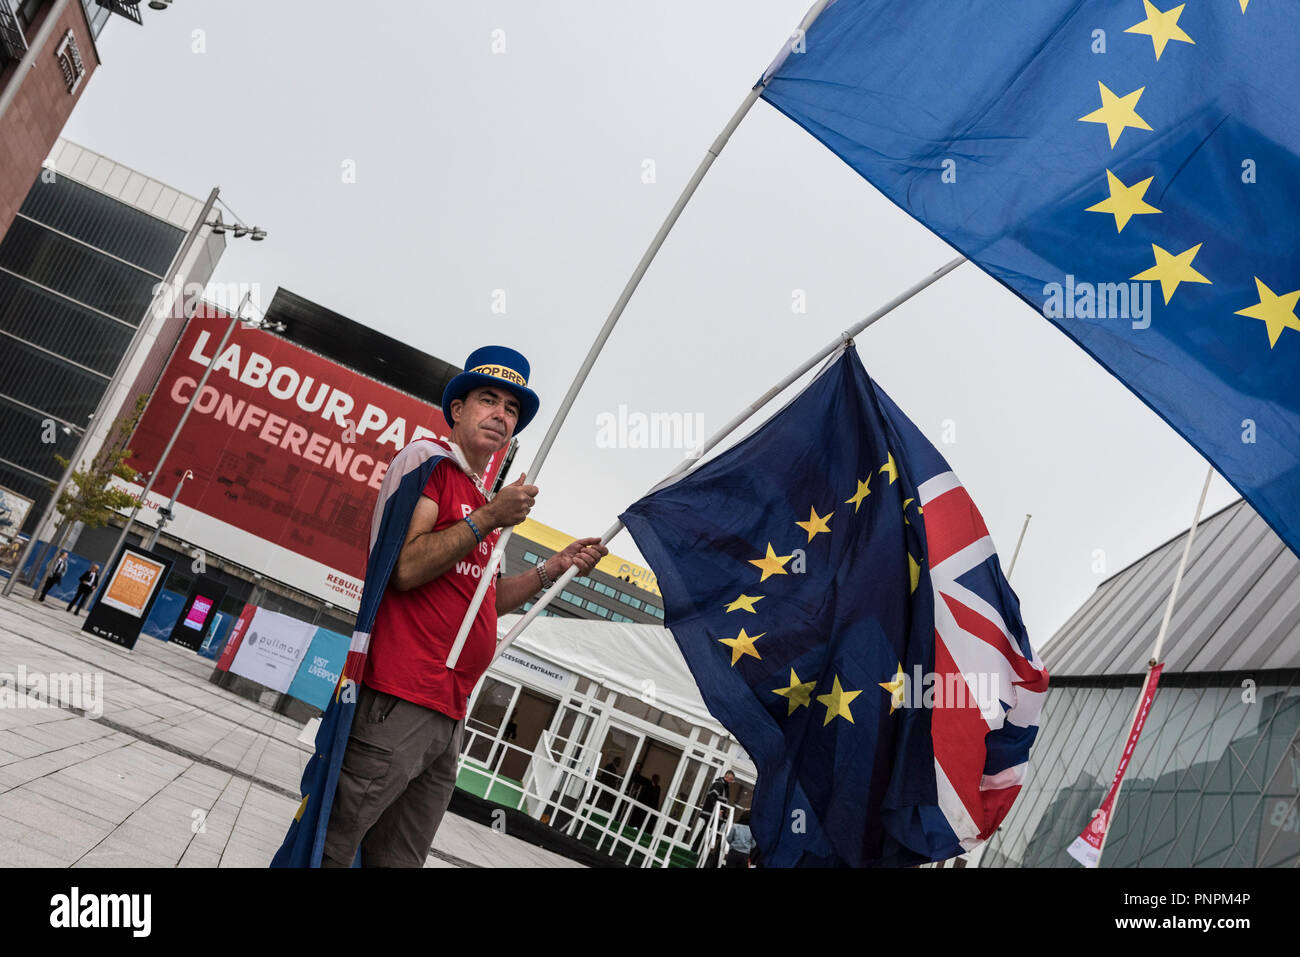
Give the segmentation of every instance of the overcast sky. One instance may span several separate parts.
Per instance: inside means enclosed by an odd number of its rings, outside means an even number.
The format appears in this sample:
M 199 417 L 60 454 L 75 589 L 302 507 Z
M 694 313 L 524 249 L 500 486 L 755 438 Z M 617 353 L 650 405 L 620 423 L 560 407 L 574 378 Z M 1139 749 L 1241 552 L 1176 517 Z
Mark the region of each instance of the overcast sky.
M 63 135 L 197 197 L 216 185 L 239 216 L 270 231 L 266 242 L 231 241 L 213 280 L 287 289 L 458 365 L 481 343 L 511 344 L 530 358 L 543 410 L 522 437 L 516 472 L 531 462 L 557 406 L 627 278 L 706 150 L 806 10 L 809 0 L 661 0 L 653 4 L 608 0 L 344 3 L 333 0 L 178 0 L 164 13 L 144 9 L 143 28 L 115 18 L 98 41 L 102 61 Z M 710 433 L 842 330 L 956 254 L 796 126 L 760 101 L 741 125 L 671 234 L 593 370 L 542 472 L 535 518 L 576 535 L 597 534 L 681 459 L 683 449 L 601 449 L 596 425 L 602 413 L 698 413 Z M 1040 648 L 1102 580 L 1188 527 L 1208 465 L 1193 449 L 1047 321 L 968 263 L 862 334 L 857 346 L 868 371 L 937 446 L 972 493 L 1007 564 L 1026 513 L 1033 515 L 1013 580 L 1034 645 Z M 1238 496 L 1216 475 L 1206 514 Z M 611 549 L 638 558 L 626 533 Z

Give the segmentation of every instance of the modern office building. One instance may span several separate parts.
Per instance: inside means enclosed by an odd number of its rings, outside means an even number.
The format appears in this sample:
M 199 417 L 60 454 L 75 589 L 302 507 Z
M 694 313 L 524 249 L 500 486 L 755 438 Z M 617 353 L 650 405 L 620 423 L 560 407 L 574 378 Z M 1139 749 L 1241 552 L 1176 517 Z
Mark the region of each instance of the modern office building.
M 575 618 L 628 623 L 662 624 L 664 619 L 663 602 L 652 572 L 612 553 L 605 557 L 589 575 L 576 577 L 543 612 L 543 616 Z M 576 538 L 531 519 L 526 519 L 513 533 L 506 547 L 505 566 L 511 574 L 535 565 L 538 560 L 563 549 Z M 521 610 L 526 611 L 533 605 L 530 601 Z
M 1198 528 L 1164 647 L 1164 672 L 1122 786 L 1101 861 L 1102 867 L 1297 867 L 1300 856 L 1300 561 L 1243 500 L 1204 520 Z M 1052 677 L 1025 786 L 998 832 L 991 837 L 979 866 L 1078 867 L 1066 850 L 1091 819 L 1111 783 L 1135 713 L 1139 691 L 1186 538 L 1186 532 L 1107 580 L 1040 652 Z
M 207 283 L 226 242 L 199 222 L 204 202 L 88 149 L 59 138 L 38 174 L 33 174 L 0 250 L 0 485 L 34 501 L 23 529 L 30 534 L 50 497 L 49 485 L 63 473 L 53 455 L 70 456 L 101 402 L 112 411 L 130 405 L 135 393 L 149 390 L 184 323 L 182 316 L 161 315 L 152 307 L 156 289 L 177 268 L 182 283 Z M 143 323 L 145 328 L 114 395 L 106 396 L 108 386 Z M 114 420 L 108 414 L 87 455 L 94 455 Z M 173 263 L 192 228 L 197 230 L 185 262 Z
M 111 12 L 91 0 L 0 0 L 0 240 L 4 237 L 77 102 L 101 61 L 95 41 Z

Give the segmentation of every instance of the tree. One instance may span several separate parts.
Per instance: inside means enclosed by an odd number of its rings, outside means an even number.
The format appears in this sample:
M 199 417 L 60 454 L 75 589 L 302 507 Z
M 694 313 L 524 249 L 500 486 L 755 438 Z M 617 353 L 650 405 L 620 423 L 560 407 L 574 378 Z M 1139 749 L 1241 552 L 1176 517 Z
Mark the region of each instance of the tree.
M 125 462 L 133 453 L 126 445 L 143 415 L 149 395 L 137 396 L 134 408 L 119 418 L 110 431 L 109 436 L 88 468 L 74 470 L 56 505 L 60 520 L 50 543 L 31 567 L 39 570 L 48 554 L 57 554 L 70 528 L 78 521 L 90 527 L 101 527 L 107 524 L 115 510 L 129 508 L 137 501 L 132 494 L 110 484 L 114 476 L 133 482 L 138 473 Z M 62 469 L 68 469 L 71 460 L 56 454 L 54 458 Z

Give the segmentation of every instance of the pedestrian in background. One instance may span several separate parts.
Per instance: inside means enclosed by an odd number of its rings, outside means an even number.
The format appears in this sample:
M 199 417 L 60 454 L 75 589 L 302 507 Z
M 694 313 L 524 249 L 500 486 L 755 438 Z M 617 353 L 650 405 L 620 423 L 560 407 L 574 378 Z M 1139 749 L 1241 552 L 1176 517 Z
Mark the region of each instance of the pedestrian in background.
M 72 600 L 68 603 L 67 610 L 73 612 L 74 616 L 79 614 L 88 597 L 92 593 L 98 582 L 100 566 L 96 563 L 80 577 L 76 593 Z
M 44 602 L 47 595 L 53 586 L 58 584 L 67 570 L 67 551 L 60 551 L 55 561 L 40 593 L 38 601 Z

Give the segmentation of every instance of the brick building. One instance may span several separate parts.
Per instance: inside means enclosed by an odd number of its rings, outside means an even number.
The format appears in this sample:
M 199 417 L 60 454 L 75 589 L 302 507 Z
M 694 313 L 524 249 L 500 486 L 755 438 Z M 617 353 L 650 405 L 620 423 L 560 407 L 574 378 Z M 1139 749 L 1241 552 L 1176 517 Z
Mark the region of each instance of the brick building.
M 4 237 L 70 115 L 100 62 L 95 40 L 111 12 L 90 0 L 0 0 L 0 240 Z

